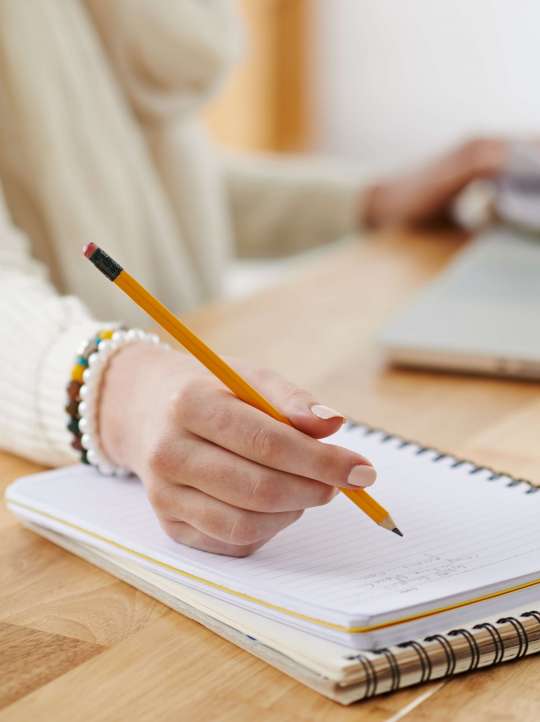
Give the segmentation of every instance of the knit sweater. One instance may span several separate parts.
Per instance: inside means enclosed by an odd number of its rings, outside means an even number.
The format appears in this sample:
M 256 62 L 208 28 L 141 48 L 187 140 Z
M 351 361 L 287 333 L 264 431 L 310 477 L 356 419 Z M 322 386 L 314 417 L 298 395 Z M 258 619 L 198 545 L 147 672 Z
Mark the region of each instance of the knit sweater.
M 122 320 L 130 324 L 147 323 L 130 301 L 93 272 L 80 257 L 82 243 L 92 240 L 103 246 L 169 306 L 182 312 L 219 294 L 222 272 L 231 254 L 261 256 L 296 251 L 328 241 L 354 229 L 358 221 L 359 183 L 347 172 L 296 158 L 242 157 L 222 153 L 210 143 L 197 119 L 199 108 L 218 87 L 241 48 L 241 34 L 227 0 L 71 0 L 67 2 L 27 2 L 0 0 L 0 328 L 3 340 L 0 356 L 0 447 L 45 464 L 59 465 L 76 461 L 65 426 L 64 391 L 76 348 L 108 320 Z

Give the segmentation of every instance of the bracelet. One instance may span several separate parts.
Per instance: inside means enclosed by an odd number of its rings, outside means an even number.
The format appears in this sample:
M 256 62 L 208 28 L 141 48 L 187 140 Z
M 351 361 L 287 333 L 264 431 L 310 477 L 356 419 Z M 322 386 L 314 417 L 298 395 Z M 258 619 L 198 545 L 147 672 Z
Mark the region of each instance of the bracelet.
M 80 415 L 79 414 L 79 405 L 81 402 L 80 391 L 83 385 L 83 375 L 88 365 L 89 356 L 97 350 L 102 341 L 111 339 L 116 328 L 109 328 L 101 331 L 82 345 L 78 350 L 74 365 L 72 368 L 70 381 L 67 387 L 67 404 L 65 409 L 69 417 L 67 427 L 73 437 L 71 445 L 76 451 L 80 452 L 82 463 L 89 463 L 87 457 L 86 449 L 83 448 L 81 441 L 82 434 L 79 428 Z
M 81 455 L 81 462 L 95 466 L 104 475 L 128 476 L 131 470 L 116 465 L 109 460 L 103 450 L 99 440 L 97 413 L 101 382 L 111 356 L 124 346 L 137 342 L 142 342 L 163 345 L 158 336 L 135 329 L 127 330 L 123 327 L 113 329 L 107 329 L 99 333 L 79 349 L 71 375 L 71 380 L 67 387 L 68 401 L 66 408 L 69 416 L 68 429 L 74 437 L 71 444 Z

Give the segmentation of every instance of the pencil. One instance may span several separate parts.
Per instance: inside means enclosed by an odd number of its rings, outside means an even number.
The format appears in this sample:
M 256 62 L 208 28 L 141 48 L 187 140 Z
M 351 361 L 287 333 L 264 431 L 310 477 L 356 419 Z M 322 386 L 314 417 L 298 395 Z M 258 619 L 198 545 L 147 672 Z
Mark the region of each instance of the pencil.
M 290 420 L 286 417 L 206 344 L 165 306 L 151 294 L 113 259 L 94 243 L 88 243 L 83 250 L 84 255 L 111 281 L 116 285 L 189 352 L 199 360 L 204 366 L 227 386 L 238 398 L 281 422 L 292 426 Z M 364 489 L 354 490 L 340 488 L 342 492 L 373 521 L 383 528 L 403 536 L 387 510 L 378 503 Z

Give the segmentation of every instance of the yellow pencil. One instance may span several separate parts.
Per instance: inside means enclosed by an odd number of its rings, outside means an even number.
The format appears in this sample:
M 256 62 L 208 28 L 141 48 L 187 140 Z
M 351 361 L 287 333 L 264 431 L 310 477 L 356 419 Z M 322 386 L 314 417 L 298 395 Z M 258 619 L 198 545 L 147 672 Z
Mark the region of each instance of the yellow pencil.
M 84 255 L 105 275 L 123 291 L 142 309 L 232 391 L 238 398 L 283 423 L 292 425 L 290 421 L 282 414 L 262 395 L 199 338 L 166 307 L 146 290 L 142 285 L 101 249 L 93 243 L 88 243 L 83 250 Z M 403 537 L 403 535 L 386 509 L 379 504 L 363 489 L 353 490 L 341 488 L 340 490 L 378 525 Z

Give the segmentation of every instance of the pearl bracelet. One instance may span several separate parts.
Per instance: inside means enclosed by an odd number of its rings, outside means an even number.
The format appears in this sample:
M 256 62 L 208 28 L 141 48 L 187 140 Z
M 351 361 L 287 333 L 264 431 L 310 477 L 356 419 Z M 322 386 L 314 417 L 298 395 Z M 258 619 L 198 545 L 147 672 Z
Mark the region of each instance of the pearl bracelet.
M 87 358 L 87 366 L 82 373 L 82 384 L 79 389 L 78 394 L 77 420 L 71 420 L 70 430 L 75 433 L 75 424 L 77 433 L 78 445 L 74 444 L 75 448 L 80 448 L 82 453 L 82 460 L 94 466 L 104 475 L 126 476 L 131 473 L 129 469 L 117 466 L 108 459 L 100 443 L 97 414 L 99 403 L 100 388 L 104 373 L 111 358 L 119 349 L 131 344 L 140 342 L 170 347 L 166 344 L 162 344 L 158 336 L 136 329 L 118 330 L 98 336 L 97 341 L 92 351 Z M 78 359 L 85 359 L 84 354 L 88 344 L 78 354 Z

